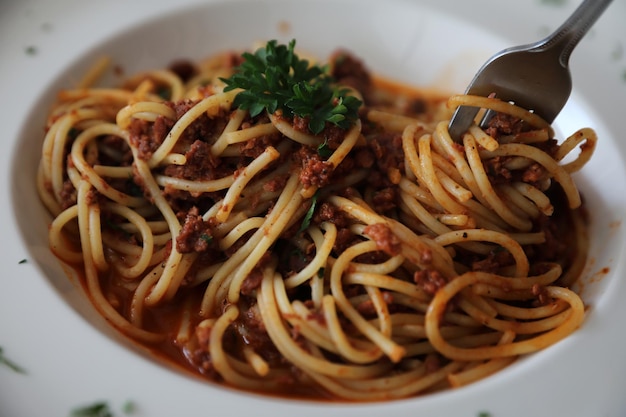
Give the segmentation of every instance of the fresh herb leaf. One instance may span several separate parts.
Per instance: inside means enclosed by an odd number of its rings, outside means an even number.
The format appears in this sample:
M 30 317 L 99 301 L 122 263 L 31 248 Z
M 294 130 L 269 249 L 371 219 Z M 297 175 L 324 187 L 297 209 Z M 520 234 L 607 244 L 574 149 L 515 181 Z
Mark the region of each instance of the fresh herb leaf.
M 318 189 L 313 196 L 311 198 L 311 205 L 304 218 L 298 231 L 298 233 L 300 233 L 305 230 L 309 227 L 316 207 L 319 191 Z
M 126 186 L 127 192 L 130 196 L 136 197 L 140 197 L 144 195 L 143 190 L 138 184 L 134 182 L 134 180 L 132 176 L 130 176 L 126 182 Z
M 200 239 L 201 239 L 208 244 L 209 244 L 213 241 L 213 237 L 207 234 L 208 233 L 203 233 L 200 235 Z
M 295 257 L 303 261 L 306 261 L 306 257 L 303 251 L 298 248 L 294 248 L 290 253 L 290 256 Z
M 123 412 L 126 414 L 131 414 L 135 412 L 136 408 L 136 406 L 134 402 L 130 400 L 127 400 L 124 404 L 122 408 Z
M 113 413 L 112 413 L 107 402 L 101 401 L 90 405 L 78 408 L 72 411 L 71 417 L 113 417 Z
M 622 43 L 617 43 L 619 44 L 616 44 L 611 53 L 611 59 L 615 61 L 619 60 L 623 57 L 624 53 L 624 49 Z
M 26 264 L 28 262 L 27 259 L 23 259 L 19 261 L 18 264 Z
M 3 349 L 4 348 L 0 347 L 0 364 L 2 364 L 8 367 L 16 373 L 25 374 L 26 372 L 25 370 L 14 362 L 5 357 L 3 353 Z
M 546 5 L 557 6 L 564 6 L 566 3 L 567 5 L 567 0 L 541 0 L 541 3 Z
M 320 268 L 317 273 L 318 278 L 324 278 L 325 272 L 325 268 Z
M 68 137 L 71 139 L 76 139 L 81 132 L 80 130 L 73 127 L 69 129 L 68 133 Z
M 229 79 L 220 78 L 226 85 L 224 91 L 242 89 L 234 99 L 234 106 L 248 111 L 253 118 L 265 110 L 271 115 L 280 109 L 286 117 L 309 117 L 309 129 L 315 134 L 320 133 L 328 122 L 347 130 L 358 117 L 358 110 L 362 103 L 358 98 L 348 95 L 348 90 L 338 88 L 334 85 L 334 81 L 325 68 L 309 64 L 307 60 L 301 59 L 294 53 L 295 39 L 287 45 L 279 45 L 276 40 L 272 40 L 253 54 L 247 52 L 242 55 L 244 61 Z
M 156 94 L 161 98 L 164 100 L 169 100 L 171 96 L 171 92 L 169 88 L 165 87 L 160 87 L 156 90 Z
M 110 218 L 105 218 L 104 220 L 104 224 L 113 230 L 119 232 L 124 235 L 125 238 L 128 239 L 132 237 L 132 234 L 130 233 L 118 224 L 113 222 Z
M 332 155 L 333 151 L 328 145 L 328 141 L 326 140 L 318 146 L 317 151 L 320 156 L 325 159 L 327 159 Z

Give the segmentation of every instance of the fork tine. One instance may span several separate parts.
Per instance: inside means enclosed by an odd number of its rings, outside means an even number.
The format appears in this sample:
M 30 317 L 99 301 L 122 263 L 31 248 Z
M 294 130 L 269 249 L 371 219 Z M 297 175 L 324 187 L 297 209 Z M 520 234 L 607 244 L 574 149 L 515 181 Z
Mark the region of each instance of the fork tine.
M 459 106 L 455 111 L 449 123 L 449 133 L 454 142 L 459 142 L 462 134 L 467 131 L 473 122 L 480 109 L 476 107 L 464 106 Z

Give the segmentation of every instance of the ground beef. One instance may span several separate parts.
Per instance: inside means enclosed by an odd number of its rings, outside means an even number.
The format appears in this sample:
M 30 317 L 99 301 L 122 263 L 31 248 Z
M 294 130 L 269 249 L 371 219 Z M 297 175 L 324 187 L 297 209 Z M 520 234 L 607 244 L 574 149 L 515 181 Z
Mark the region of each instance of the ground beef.
M 349 226 L 350 222 L 349 218 L 345 212 L 339 209 L 335 205 L 328 203 L 324 202 L 319 205 L 314 214 L 313 218 L 313 222 L 317 224 L 324 222 L 330 222 L 334 224 L 339 228 L 344 228 Z
M 391 230 L 386 224 L 376 223 L 365 227 L 363 233 L 373 239 L 376 243 L 378 248 L 388 254 L 394 256 L 400 253 L 401 245 L 401 241 Z
M 365 317 L 372 318 L 376 317 L 377 313 L 375 306 L 371 299 L 369 299 L 360 303 L 356 306 L 357 310 Z M 382 294 L 384 302 L 389 306 L 393 304 L 394 300 L 393 294 L 385 290 Z
M 209 118 L 206 113 L 202 114 L 189 125 L 182 133 L 173 152 L 185 153 L 189 145 L 198 140 L 209 143 L 213 143 L 218 136 L 223 132 L 224 128 L 228 122 L 230 117 L 228 113 L 224 112 L 222 114 Z M 198 103 L 191 100 L 182 100 L 171 104 L 176 114 L 178 120 L 193 107 Z
M 505 250 L 496 250 L 489 253 L 486 258 L 476 261 L 472 262 L 471 265 L 473 271 L 479 271 L 491 273 L 496 273 L 502 268 L 514 264 L 514 260 L 512 256 L 509 251 Z
M 305 188 L 309 188 L 313 186 L 322 187 L 329 184 L 331 180 L 331 176 L 333 172 L 333 165 L 322 159 L 315 149 L 303 145 L 298 151 L 294 153 L 294 157 L 300 162 L 302 169 L 299 176 L 301 182 Z
M 513 177 L 513 173 L 505 167 L 505 163 L 511 158 L 507 157 L 502 157 L 498 156 L 496 157 L 483 160 L 483 164 L 487 175 L 489 179 L 490 183 L 495 184 L 510 183 Z
M 186 214 L 182 228 L 176 239 L 176 248 L 180 253 L 201 252 L 208 250 L 212 240 L 212 230 L 209 222 L 205 222 L 199 213 L 197 208 L 193 208 Z
M 544 233 L 545 241 L 533 251 L 533 261 L 553 261 L 563 257 L 569 248 L 568 239 L 562 238 L 568 236 L 567 232 L 571 232 L 572 228 L 567 224 L 561 225 L 551 217 L 541 214 L 535 221 L 535 228 Z M 559 230 L 559 226 L 562 229 L 569 229 L 567 230 Z
M 381 213 L 386 213 L 392 210 L 397 207 L 397 187 L 386 187 L 373 193 L 372 202 L 372 207 L 376 212 Z
M 245 297 L 245 303 L 250 305 L 244 308 L 238 318 L 233 324 L 233 327 L 240 336 L 245 344 L 249 346 L 258 354 L 275 367 L 280 364 L 284 364 L 284 359 L 275 347 L 268 334 L 262 319 L 258 306 L 253 298 Z M 241 349 L 237 348 L 231 352 L 239 351 Z
M 61 201 L 60 204 L 62 211 L 76 204 L 77 198 L 77 191 L 74 187 L 72 182 L 68 179 L 64 181 L 60 194 Z
M 184 165 L 171 165 L 167 166 L 164 172 L 167 176 L 195 181 L 200 180 L 210 180 L 223 177 L 230 174 L 230 172 L 223 172 L 216 170 L 220 165 L 220 160 L 212 155 L 210 145 L 201 140 L 196 140 L 191 145 L 185 154 L 186 162 Z
M 546 178 L 547 172 L 545 168 L 541 164 L 533 163 L 522 173 L 522 181 L 530 184 L 537 185 L 544 179 Z
M 496 113 L 489 121 L 485 132 L 489 135 L 496 139 L 503 135 L 514 135 L 522 132 L 527 128 L 524 122 L 519 118 L 502 113 Z
M 132 152 L 126 141 L 118 136 L 112 135 L 107 135 L 101 139 L 102 145 L 110 152 L 100 152 L 98 155 L 99 163 L 103 165 L 108 165 L 131 166 L 133 159 Z
M 408 101 L 407 106 L 407 113 L 409 114 L 413 114 L 418 115 L 424 113 L 428 110 L 427 103 L 425 99 L 420 97 L 421 98 L 414 98 Z
M 138 172 L 135 164 L 133 164 L 132 167 L 132 180 L 133 184 L 134 184 L 141 189 L 145 198 L 152 203 L 154 203 L 154 199 L 151 195 L 150 191 L 146 186 L 144 179 Z
M 129 125 L 128 129 L 130 137 L 130 143 L 138 150 L 138 158 L 147 161 L 163 142 L 167 134 L 175 123 L 166 117 L 158 116 L 154 123 L 141 119 L 132 119 Z
M 184 82 L 188 81 L 199 72 L 198 68 L 196 66 L 192 61 L 188 60 L 181 59 L 173 62 L 169 65 L 168 69 L 173 72 Z
M 404 162 L 405 158 L 402 146 L 402 138 L 401 134 L 387 133 L 389 134 L 379 135 L 375 138 L 369 141 L 369 145 L 373 152 L 379 171 L 386 174 L 391 169 L 396 169 L 402 172 L 404 171 Z
M 261 155 L 268 147 L 277 144 L 281 137 L 280 134 L 277 133 L 272 135 L 265 135 L 257 137 L 239 144 L 239 149 L 242 155 L 247 156 L 245 157 L 255 158 Z
M 522 171 L 512 171 L 507 168 L 506 165 L 511 159 L 511 157 L 504 157 L 499 156 L 483 160 L 483 164 L 487 175 L 491 184 L 508 184 L 519 181 L 527 183 L 541 189 L 543 180 L 547 177 L 548 173 L 542 165 L 537 163 L 532 164 Z
M 357 166 L 363 168 L 371 168 L 375 164 L 376 160 L 375 156 L 372 150 L 368 148 L 361 148 L 356 150 L 354 158 Z
M 346 135 L 347 131 L 335 125 L 329 124 L 325 129 L 323 133 L 324 137 L 324 142 L 328 149 L 333 150 L 337 149 L 343 141 Z
M 338 50 L 330 57 L 331 67 L 331 74 L 339 84 L 348 86 L 354 88 L 362 94 L 364 99 L 365 103 L 369 103 L 372 89 L 372 78 L 370 72 L 365 66 L 363 62 L 349 52 L 342 50 Z
M 100 196 L 100 194 L 96 189 L 92 188 L 90 188 L 87 192 L 84 198 L 84 202 L 88 205 L 92 205 L 97 204 Z
M 272 258 L 269 252 L 265 252 L 257 264 L 249 274 L 244 280 L 241 287 L 241 293 L 245 295 L 251 295 L 260 285 L 262 281 L 263 277 L 263 270 L 265 266 L 269 263 Z
M 336 254 L 340 254 L 344 252 L 348 248 L 356 243 L 361 241 L 357 236 L 353 234 L 351 230 L 347 228 L 340 228 L 337 232 L 337 236 L 333 248 L 333 252 Z
M 305 133 L 310 133 L 309 127 L 308 126 L 310 121 L 310 117 L 303 117 L 296 115 L 295 115 L 293 119 L 292 124 L 293 128 L 297 131 Z
M 315 256 L 315 246 L 312 242 L 308 247 L 303 250 L 289 243 L 277 247 L 275 251 L 279 256 L 279 260 L 277 268 L 283 276 L 287 277 L 295 274 L 299 272 L 307 266 Z
M 447 281 L 443 275 L 439 271 L 431 269 L 426 269 L 415 272 L 413 277 L 414 281 L 418 287 L 422 289 L 426 294 L 434 296 L 440 288 L 444 287 L 447 283 Z

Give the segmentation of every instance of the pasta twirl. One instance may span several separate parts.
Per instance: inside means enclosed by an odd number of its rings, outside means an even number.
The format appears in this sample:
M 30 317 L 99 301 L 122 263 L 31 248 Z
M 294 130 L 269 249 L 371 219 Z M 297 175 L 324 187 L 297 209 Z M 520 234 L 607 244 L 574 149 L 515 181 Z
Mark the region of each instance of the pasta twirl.
M 234 104 L 238 91 L 226 89 L 223 80 L 235 71 L 241 58 L 234 50 L 197 63 L 184 62 L 136 75 L 115 89 L 86 85 L 62 92 L 48 120 L 37 184 L 42 201 L 53 216 L 49 234 L 52 252 L 79 272 L 88 296 L 101 314 L 125 335 L 161 351 L 190 371 L 238 388 L 275 394 L 360 401 L 385 400 L 414 396 L 468 384 L 503 369 L 519 357 L 555 344 L 581 326 L 585 305 L 571 287 L 583 269 L 587 241 L 581 197 L 571 176 L 589 160 L 597 140 L 592 129 L 584 128 L 559 143 L 549 125 L 532 113 L 496 99 L 470 96 L 435 97 L 375 79 L 355 56 L 342 50 L 329 57 L 331 79 L 363 102 L 356 120 L 346 127 L 327 122 L 319 134 L 308 129 L 307 118 L 278 111 L 254 115 Z M 447 134 L 448 117 L 457 105 L 472 105 L 498 112 L 484 128 L 474 124 L 457 144 Z

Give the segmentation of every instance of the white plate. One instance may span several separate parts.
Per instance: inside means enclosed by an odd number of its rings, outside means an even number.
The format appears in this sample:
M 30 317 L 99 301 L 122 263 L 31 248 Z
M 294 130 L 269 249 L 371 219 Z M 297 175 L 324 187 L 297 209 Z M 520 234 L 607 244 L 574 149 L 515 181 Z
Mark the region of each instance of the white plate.
M 358 405 L 289 401 L 237 392 L 183 375 L 140 354 L 107 327 L 64 276 L 46 246 L 46 218 L 35 195 L 34 180 L 45 113 L 55 91 L 71 82 L 99 53 L 109 53 L 128 74 L 137 69 L 164 65 L 179 57 L 201 58 L 212 52 L 271 38 L 298 39 L 298 45 L 322 57 L 339 46 L 354 50 L 376 72 L 419 85 L 460 92 L 483 61 L 503 47 L 537 40 L 553 29 L 575 8 L 575 2 L 563 0 L 503 1 L 476 0 L 352 1 L 256 1 L 202 2 L 198 0 L 103 2 L 33 0 L 0 4 L 0 122 L 3 146 L 0 227 L 2 239 L 0 286 L 0 345 L 7 357 L 28 371 L 24 376 L 0 365 L 0 417 L 67 416 L 77 407 L 105 400 L 119 417 L 127 400 L 136 405 L 132 415 L 155 417 L 212 415 L 299 416 L 477 416 L 484 412 L 493 417 L 626 415 L 626 329 L 622 321 L 626 316 L 626 288 L 623 255 L 626 244 L 626 210 L 624 114 L 626 107 L 626 0 L 616 0 L 574 52 L 571 60 L 575 91 L 557 122 L 557 131 L 566 134 L 586 125 L 595 128 L 601 140 L 593 160 L 577 178 L 592 216 L 592 254 L 583 278 L 583 296 L 590 307 L 584 326 L 571 337 L 483 381 L 457 391 L 389 403 Z

